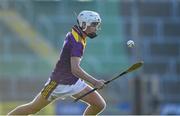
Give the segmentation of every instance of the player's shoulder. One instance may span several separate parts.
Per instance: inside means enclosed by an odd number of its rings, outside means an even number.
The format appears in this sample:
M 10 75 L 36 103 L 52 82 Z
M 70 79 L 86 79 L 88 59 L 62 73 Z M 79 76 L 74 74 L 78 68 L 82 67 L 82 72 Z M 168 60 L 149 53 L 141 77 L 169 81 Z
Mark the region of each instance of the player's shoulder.
M 68 32 L 66 36 L 66 41 L 67 41 L 71 43 L 78 43 L 79 42 L 78 38 L 74 37 L 73 33 L 72 32 Z
M 81 40 L 82 42 L 82 39 L 77 32 L 72 29 L 72 30 L 69 35 L 69 41 L 75 44 L 82 44 Z
M 75 27 L 72 27 L 71 31 L 67 33 L 66 38 L 66 42 L 69 43 L 74 46 L 81 46 L 85 47 L 86 43 L 86 40 L 83 39 L 80 31 L 77 26 L 73 26 Z

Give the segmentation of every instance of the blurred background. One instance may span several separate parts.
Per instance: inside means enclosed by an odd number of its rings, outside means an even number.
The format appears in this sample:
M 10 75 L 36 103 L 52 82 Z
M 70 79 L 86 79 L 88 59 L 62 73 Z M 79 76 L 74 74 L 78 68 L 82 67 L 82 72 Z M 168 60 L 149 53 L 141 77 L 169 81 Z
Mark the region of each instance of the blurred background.
M 107 107 L 102 114 L 106 115 L 125 114 L 180 114 L 180 26 L 180 0 L 0 0 L 0 114 L 5 114 L 14 108 L 18 105 L 31 101 L 43 87 L 51 73 L 58 59 L 63 43 L 66 34 L 76 22 L 76 15 L 83 10 L 93 10 L 100 13 L 102 20 L 102 28 L 97 38 L 93 40 L 88 39 L 87 46 L 82 63 L 82 68 L 92 75 L 100 79 L 102 78 L 106 80 L 115 76 L 120 72 L 124 70 L 134 63 L 141 60 L 145 62 L 144 66 L 140 69 L 117 80 L 110 84 L 104 89 L 100 91 L 107 102 Z M 65 100 L 59 100 L 51 104 L 41 111 L 39 114 L 49 114 L 54 115 L 69 114 L 81 114 L 86 106 L 82 103 L 72 103 L 72 98 Z M 126 44 L 127 40 L 133 40 L 136 46 L 133 48 L 128 48 Z

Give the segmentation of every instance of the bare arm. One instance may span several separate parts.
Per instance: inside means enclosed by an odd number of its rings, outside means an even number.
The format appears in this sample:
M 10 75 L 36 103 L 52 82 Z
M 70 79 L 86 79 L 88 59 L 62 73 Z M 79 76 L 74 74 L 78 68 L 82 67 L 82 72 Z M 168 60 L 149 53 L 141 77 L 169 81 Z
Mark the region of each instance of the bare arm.
M 82 60 L 78 57 L 71 57 L 71 70 L 73 74 L 74 75 L 82 79 L 83 80 L 84 80 L 90 83 L 95 86 L 98 80 L 93 77 L 90 75 L 80 67 L 80 60 Z

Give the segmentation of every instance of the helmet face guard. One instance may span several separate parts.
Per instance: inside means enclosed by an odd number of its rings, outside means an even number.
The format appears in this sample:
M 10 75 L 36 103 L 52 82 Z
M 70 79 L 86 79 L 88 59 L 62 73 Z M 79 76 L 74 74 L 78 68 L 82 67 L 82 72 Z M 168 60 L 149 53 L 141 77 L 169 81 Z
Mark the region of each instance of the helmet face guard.
M 78 23 L 80 28 L 81 28 L 84 33 L 87 28 L 87 26 L 95 27 L 97 31 L 101 29 L 100 28 L 101 19 L 98 13 L 97 13 L 93 11 L 84 11 L 80 12 L 80 13 L 77 18 Z M 97 36 L 98 35 L 94 32 L 92 33 L 87 33 L 89 34 L 85 33 L 88 37 L 93 38 Z M 86 25 L 83 25 L 84 24 Z
M 92 22 L 90 26 L 93 27 L 95 27 L 97 31 L 101 30 L 100 26 L 100 22 Z
M 92 22 L 90 26 L 91 27 L 97 28 L 96 29 L 97 31 L 100 30 L 100 23 L 98 22 Z M 92 39 L 96 37 L 97 35 L 97 33 L 95 32 L 91 32 L 93 33 L 87 33 L 89 34 L 85 33 L 85 34 Z

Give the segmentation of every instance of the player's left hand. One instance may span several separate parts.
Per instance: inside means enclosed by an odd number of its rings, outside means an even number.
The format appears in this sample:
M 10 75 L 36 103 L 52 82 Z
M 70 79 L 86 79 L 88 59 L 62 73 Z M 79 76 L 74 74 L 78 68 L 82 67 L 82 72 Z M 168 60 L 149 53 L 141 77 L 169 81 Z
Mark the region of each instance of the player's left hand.
M 98 79 L 94 85 L 94 88 L 102 89 L 105 85 L 105 80 L 101 79 L 99 81 Z

